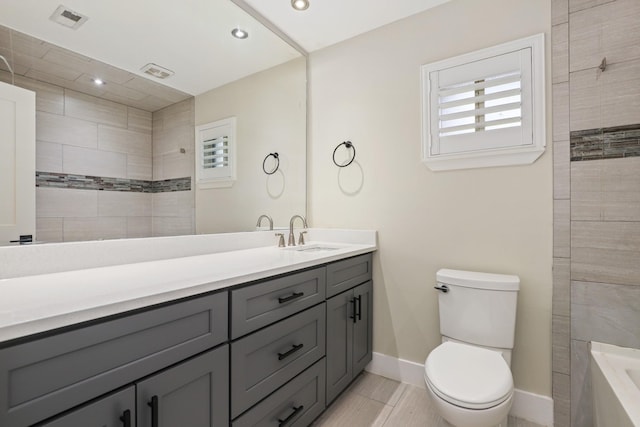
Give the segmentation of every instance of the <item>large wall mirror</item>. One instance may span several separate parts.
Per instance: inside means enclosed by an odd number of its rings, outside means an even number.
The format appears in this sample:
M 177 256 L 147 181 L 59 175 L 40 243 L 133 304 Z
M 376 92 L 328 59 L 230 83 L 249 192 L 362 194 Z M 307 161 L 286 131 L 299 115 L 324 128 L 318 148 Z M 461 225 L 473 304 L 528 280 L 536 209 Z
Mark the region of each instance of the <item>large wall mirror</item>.
M 242 0 L 164 0 L 144 1 L 112 0 L 105 2 L 70 0 L 62 6 L 58 0 L 8 0 L 0 3 L 0 52 L 12 69 L 0 60 L 0 81 L 36 91 L 36 240 L 44 242 L 56 242 L 255 230 L 258 217 L 263 214 L 272 216 L 275 227 L 286 226 L 291 215 L 306 213 L 306 56 L 242 9 Z M 196 180 L 196 127 L 234 117 L 235 179 L 226 186 L 205 185 Z M 234 38 L 231 33 L 238 29 L 248 32 L 248 38 Z

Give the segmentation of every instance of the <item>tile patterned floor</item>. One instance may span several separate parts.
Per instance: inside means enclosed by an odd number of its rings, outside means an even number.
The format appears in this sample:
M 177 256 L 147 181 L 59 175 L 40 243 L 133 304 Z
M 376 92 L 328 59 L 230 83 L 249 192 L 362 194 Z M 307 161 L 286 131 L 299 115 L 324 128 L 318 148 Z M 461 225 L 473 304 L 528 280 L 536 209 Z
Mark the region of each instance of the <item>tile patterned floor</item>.
M 440 427 L 451 427 L 451 425 L 438 416 L 424 389 L 395 381 L 379 376 L 363 372 L 350 386 L 325 412 L 320 418 L 313 423 L 313 427 Z M 534 423 L 509 416 L 509 427 L 543 427 Z

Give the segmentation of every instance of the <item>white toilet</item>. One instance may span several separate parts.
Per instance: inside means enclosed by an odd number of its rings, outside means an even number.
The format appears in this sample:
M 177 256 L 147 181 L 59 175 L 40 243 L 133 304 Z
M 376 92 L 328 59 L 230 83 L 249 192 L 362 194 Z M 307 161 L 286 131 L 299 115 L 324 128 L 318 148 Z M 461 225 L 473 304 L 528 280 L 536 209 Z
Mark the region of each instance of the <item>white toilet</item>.
M 442 269 L 437 272 L 437 288 L 440 292 L 439 299 L 440 330 L 443 342 L 429 354 L 425 362 L 425 379 L 427 391 L 442 417 L 457 427 L 506 427 L 508 414 L 512 404 L 514 387 L 510 366 L 515 331 L 517 296 L 520 281 L 518 276 L 493 274 L 456 270 Z

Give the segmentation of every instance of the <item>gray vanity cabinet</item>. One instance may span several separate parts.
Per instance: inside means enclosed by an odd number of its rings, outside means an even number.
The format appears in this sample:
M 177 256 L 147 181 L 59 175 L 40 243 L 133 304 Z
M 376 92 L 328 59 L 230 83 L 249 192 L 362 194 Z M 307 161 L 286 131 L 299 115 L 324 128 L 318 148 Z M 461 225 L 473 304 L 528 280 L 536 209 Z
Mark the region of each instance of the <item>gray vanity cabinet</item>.
M 0 349 L 0 427 L 22 427 L 46 420 L 140 380 L 225 342 L 228 335 L 228 292 L 221 292 L 154 308 L 144 311 L 73 328 Z
M 304 427 L 310 425 L 372 359 L 372 312 L 371 254 L 366 254 L 212 293 L 176 301 L 0 344 L 0 427 L 238 427 L 253 426 Z
M 372 356 L 372 282 L 368 281 L 350 290 L 337 295 L 327 300 L 327 335 L 326 358 L 327 363 L 326 382 L 326 398 L 327 404 L 331 403 L 351 382 L 354 377 L 358 375 L 371 360 Z

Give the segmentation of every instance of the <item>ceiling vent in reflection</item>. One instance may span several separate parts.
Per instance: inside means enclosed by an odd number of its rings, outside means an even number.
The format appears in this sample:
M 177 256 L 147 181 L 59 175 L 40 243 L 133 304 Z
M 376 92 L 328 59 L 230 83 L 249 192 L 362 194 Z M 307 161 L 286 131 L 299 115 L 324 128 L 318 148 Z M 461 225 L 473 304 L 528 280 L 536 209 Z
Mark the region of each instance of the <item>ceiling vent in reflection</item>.
M 147 74 L 159 79 L 165 79 L 175 74 L 174 72 L 170 70 L 153 63 L 149 63 L 142 67 L 140 70 Z
M 88 17 L 72 10 L 61 4 L 53 13 L 50 17 L 50 20 L 69 28 L 75 30 L 77 29 L 88 20 Z

